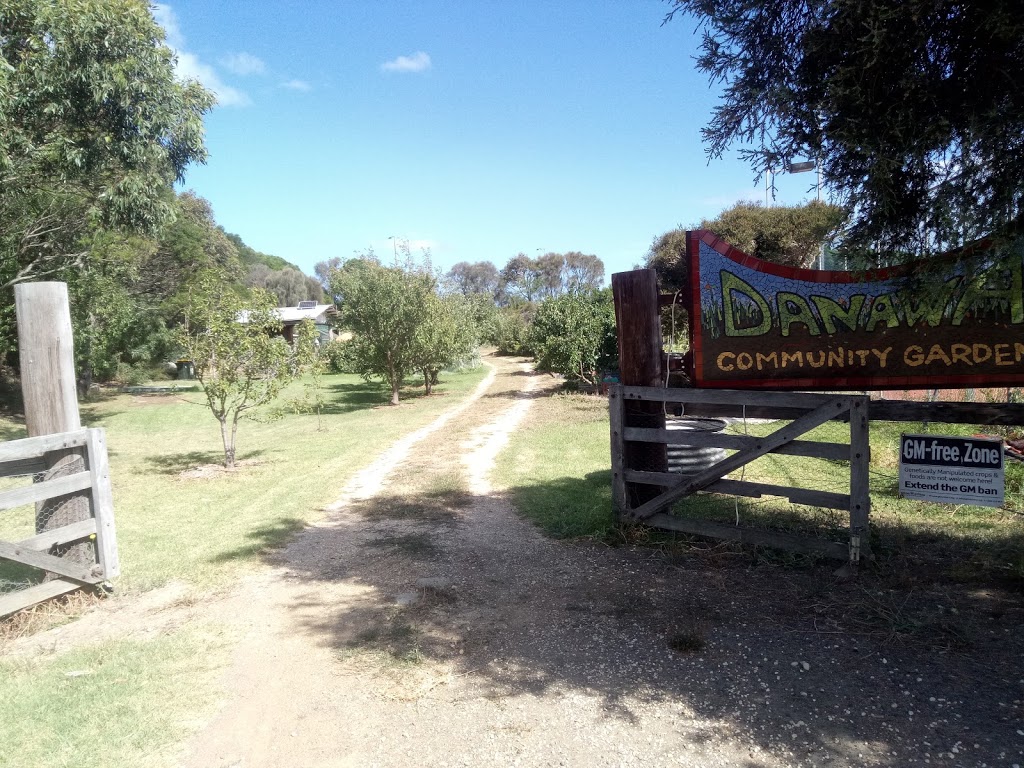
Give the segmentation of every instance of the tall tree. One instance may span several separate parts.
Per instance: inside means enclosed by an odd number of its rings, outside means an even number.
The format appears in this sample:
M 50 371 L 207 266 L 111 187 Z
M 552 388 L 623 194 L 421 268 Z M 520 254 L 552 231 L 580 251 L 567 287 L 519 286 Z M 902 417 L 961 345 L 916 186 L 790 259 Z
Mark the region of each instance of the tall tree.
M 499 290 L 500 298 L 506 302 L 510 299 L 518 299 L 531 302 L 539 298 L 542 287 L 542 277 L 536 260 L 532 259 L 523 253 L 519 253 L 508 261 L 501 271 Z
M 594 255 L 574 251 L 564 254 L 564 264 L 563 287 L 566 292 L 582 292 L 598 290 L 603 283 L 605 268 L 601 259 Z
M 701 221 L 700 228 L 711 230 L 745 252 L 768 261 L 796 267 L 812 267 L 821 249 L 836 234 L 845 217 L 844 211 L 837 206 L 816 201 L 794 206 L 765 206 L 754 202 L 740 201 L 714 218 Z
M 245 279 L 245 284 L 250 287 L 257 287 L 268 291 L 275 296 L 279 307 L 295 307 L 299 302 L 310 300 L 319 302 L 323 300 L 323 290 L 316 279 L 308 277 L 299 270 L 289 267 L 274 271 L 263 263 L 257 263 L 251 267 Z
M 473 263 L 467 262 L 459 262 L 452 266 L 447 276 L 449 280 L 459 292 L 466 296 L 477 294 L 484 294 L 495 295 L 499 284 L 499 272 L 496 266 L 487 260 Z
M 560 253 L 549 252 L 535 259 L 535 270 L 537 275 L 538 287 L 537 293 L 540 298 L 550 298 L 560 295 L 563 291 L 563 279 L 565 267 L 565 257 Z
M 998 229 L 1020 216 L 1024 190 L 1024 17 L 1016 0 L 776 0 L 672 0 L 673 11 L 693 13 L 705 31 L 698 67 L 725 89 L 704 133 L 710 155 L 717 158 L 735 143 L 757 173 L 786 167 L 798 157 L 818 158 L 828 190 L 854 216 L 845 244 L 917 256 Z
M 0 287 L 51 275 L 81 260 L 81 236 L 94 225 L 151 233 L 174 216 L 163 191 L 174 181 L 181 181 L 187 164 L 205 161 L 202 116 L 213 105 L 213 97 L 196 82 L 180 82 L 175 78 L 172 51 L 163 44 L 164 34 L 142 0 L 9 0 L 0 7 L 0 183 Z
M 427 271 L 384 266 L 371 257 L 349 259 L 331 275 L 331 291 L 339 303 L 339 324 L 352 332 L 352 357 L 360 374 L 367 378 L 377 376 L 386 380 L 391 392 L 390 403 L 398 406 L 401 386 L 406 376 L 421 367 L 418 333 L 429 315 L 428 305 L 433 292 L 433 279 Z

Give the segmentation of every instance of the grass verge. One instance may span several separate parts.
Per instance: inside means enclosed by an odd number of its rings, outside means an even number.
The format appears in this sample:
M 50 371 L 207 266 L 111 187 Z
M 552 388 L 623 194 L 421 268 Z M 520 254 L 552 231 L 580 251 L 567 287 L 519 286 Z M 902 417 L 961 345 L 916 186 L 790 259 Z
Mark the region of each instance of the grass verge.
M 216 694 L 208 673 L 224 644 L 223 639 L 191 628 L 146 641 L 118 641 L 73 651 L 51 660 L 0 659 L 0 739 L 5 747 L 0 752 L 0 766 L 33 766 L 37 768 L 90 764 L 110 766 L 171 765 L 177 763 L 174 746 L 189 730 L 190 721 L 210 707 Z

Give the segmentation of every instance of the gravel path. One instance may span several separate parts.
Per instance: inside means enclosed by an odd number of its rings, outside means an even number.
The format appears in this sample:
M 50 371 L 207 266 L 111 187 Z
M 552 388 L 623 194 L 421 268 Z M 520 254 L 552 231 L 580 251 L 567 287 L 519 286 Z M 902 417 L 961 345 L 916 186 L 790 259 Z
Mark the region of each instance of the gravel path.
M 407 439 L 352 483 L 325 522 L 310 528 L 229 596 L 209 606 L 209 615 L 231 625 L 242 636 L 223 679 L 225 698 L 218 714 L 182 750 L 184 764 L 198 768 L 237 766 L 1003 766 L 1024 765 L 1023 674 L 1017 636 L 1021 621 L 1018 605 L 986 613 L 972 653 L 941 653 L 835 629 L 817 615 L 839 590 L 853 594 L 864 586 L 835 584 L 820 573 L 673 560 L 648 549 L 551 541 L 518 517 L 508 500 L 491 488 L 490 466 L 544 383 L 516 361 L 492 359 L 496 372 L 463 408 Z M 863 597 L 887 605 L 886 594 Z

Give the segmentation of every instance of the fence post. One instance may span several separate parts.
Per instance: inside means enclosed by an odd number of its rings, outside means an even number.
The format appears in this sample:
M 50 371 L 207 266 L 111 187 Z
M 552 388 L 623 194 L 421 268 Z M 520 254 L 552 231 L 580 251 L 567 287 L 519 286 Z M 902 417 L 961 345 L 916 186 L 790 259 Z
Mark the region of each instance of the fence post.
M 116 538 L 113 501 L 110 480 L 108 456 L 104 429 L 94 428 L 88 430 L 88 450 L 92 506 L 96 524 L 97 548 L 98 559 L 103 569 L 104 578 L 110 580 L 120 575 L 119 560 Z
M 869 525 L 870 507 L 870 457 L 868 396 L 851 397 L 850 418 L 850 561 L 856 563 L 862 558 L 870 557 Z
M 29 437 L 74 431 L 81 428 L 75 377 L 73 337 L 66 284 L 57 281 L 16 284 L 14 293 L 18 335 L 21 381 L 27 429 Z M 91 515 L 88 493 L 78 493 L 37 503 L 36 526 L 37 533 L 89 519 Z M 47 453 L 45 480 L 85 470 L 84 449 Z M 89 541 L 57 548 L 56 554 L 86 566 L 96 563 L 94 548 Z
M 609 389 L 610 445 L 612 480 L 612 491 L 613 513 L 617 522 L 624 518 L 629 509 L 625 478 L 624 433 L 625 410 L 621 384 L 614 384 Z
M 665 387 L 662 377 L 663 356 L 657 275 L 653 269 L 646 269 L 612 274 L 612 287 L 617 326 L 621 384 L 629 386 Z M 624 445 L 625 466 L 630 469 L 658 472 L 667 472 L 667 453 L 665 444 L 629 442 Z M 632 427 L 665 428 L 664 404 L 655 402 L 632 402 L 624 403 L 624 425 Z M 629 483 L 627 487 L 630 501 L 638 505 L 657 497 L 662 490 L 652 485 Z

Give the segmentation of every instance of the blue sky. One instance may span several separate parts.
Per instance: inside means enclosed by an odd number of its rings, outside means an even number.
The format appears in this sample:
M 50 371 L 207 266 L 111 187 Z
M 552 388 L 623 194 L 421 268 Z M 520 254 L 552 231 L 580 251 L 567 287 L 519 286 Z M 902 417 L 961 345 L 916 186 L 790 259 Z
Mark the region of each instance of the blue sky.
M 335 256 L 347 258 L 370 247 L 387 257 L 394 236 L 431 250 L 435 266 L 446 269 L 458 261 L 491 260 L 500 267 L 517 253 L 578 250 L 601 257 L 609 274 L 640 263 L 653 238 L 674 227 L 692 225 L 743 198 L 764 200 L 764 189 L 746 165 L 733 158 L 708 162 L 700 137 L 718 93 L 693 66 L 699 40 L 693 20 L 681 17 L 662 27 L 666 4 L 652 0 L 547 2 L 345 0 L 334 3 L 178 0 L 154 10 L 179 58 L 179 74 L 198 78 L 219 95 L 219 105 L 206 117 L 208 164 L 190 168 L 185 186 L 211 201 L 219 223 L 258 250 L 284 257 L 310 273 L 315 262 Z M 794 203 L 813 197 L 813 173 L 779 179 L 779 202 Z

